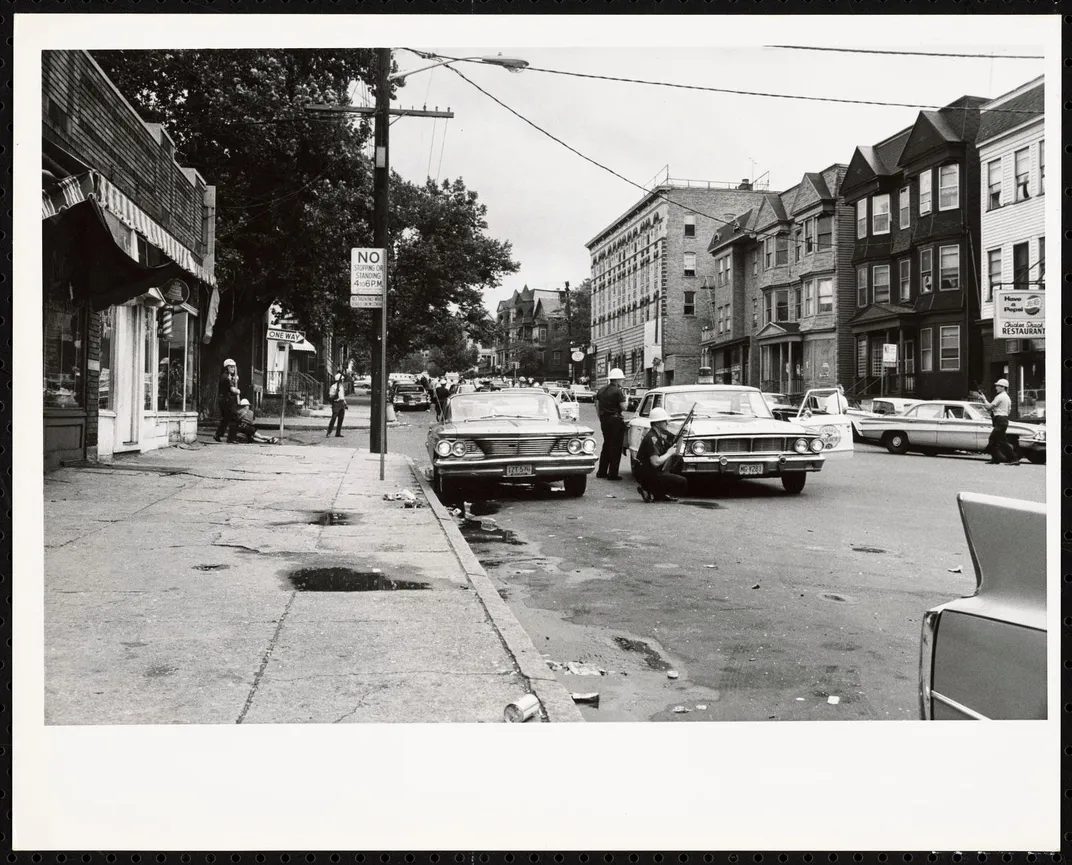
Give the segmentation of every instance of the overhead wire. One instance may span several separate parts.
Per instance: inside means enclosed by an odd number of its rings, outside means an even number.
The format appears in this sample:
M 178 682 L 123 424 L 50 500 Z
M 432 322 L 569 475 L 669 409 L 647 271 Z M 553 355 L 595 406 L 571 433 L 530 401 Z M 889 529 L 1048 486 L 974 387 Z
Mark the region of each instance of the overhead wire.
M 993 59 L 1009 59 L 1040 60 L 1045 59 L 1044 55 L 1021 55 L 999 54 L 965 53 L 919 51 L 909 51 L 874 49 L 828 47 L 824 46 L 778 45 L 765 45 L 764 48 L 864 54 L 922 56 L 946 58 Z

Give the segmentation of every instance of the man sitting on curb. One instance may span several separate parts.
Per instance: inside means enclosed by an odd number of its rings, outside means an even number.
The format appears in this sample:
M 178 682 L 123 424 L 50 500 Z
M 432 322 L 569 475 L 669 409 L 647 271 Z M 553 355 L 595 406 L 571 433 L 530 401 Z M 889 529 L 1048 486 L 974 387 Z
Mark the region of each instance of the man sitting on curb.
M 248 443 L 267 443 L 276 444 L 280 440 L 276 437 L 266 437 L 259 434 L 255 426 L 255 416 L 248 399 L 243 398 L 239 403 L 237 412 L 238 420 L 237 434 L 245 437 Z

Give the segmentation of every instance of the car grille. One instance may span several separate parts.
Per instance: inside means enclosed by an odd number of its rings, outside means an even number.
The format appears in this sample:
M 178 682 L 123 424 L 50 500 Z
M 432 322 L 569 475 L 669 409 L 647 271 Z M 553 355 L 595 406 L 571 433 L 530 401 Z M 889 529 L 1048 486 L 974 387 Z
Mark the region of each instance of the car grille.
M 782 436 L 758 436 L 755 437 L 704 439 L 707 451 L 721 454 L 750 453 L 781 453 L 788 449 L 786 438 Z
M 567 453 L 566 446 L 567 438 L 556 436 L 541 436 L 520 439 L 515 437 L 493 437 L 477 439 L 476 443 L 486 457 L 536 456 L 546 456 L 556 453 Z

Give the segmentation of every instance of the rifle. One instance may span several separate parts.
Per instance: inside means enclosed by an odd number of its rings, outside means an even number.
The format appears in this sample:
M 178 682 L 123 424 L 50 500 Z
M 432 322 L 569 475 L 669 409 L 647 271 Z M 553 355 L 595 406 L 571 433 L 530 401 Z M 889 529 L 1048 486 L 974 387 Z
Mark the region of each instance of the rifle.
M 697 403 L 694 402 L 693 406 L 669 445 L 668 450 L 678 448 L 684 440 L 691 426 Z M 664 471 L 672 471 L 680 467 L 683 463 L 683 455 L 679 452 L 665 462 L 662 467 Z

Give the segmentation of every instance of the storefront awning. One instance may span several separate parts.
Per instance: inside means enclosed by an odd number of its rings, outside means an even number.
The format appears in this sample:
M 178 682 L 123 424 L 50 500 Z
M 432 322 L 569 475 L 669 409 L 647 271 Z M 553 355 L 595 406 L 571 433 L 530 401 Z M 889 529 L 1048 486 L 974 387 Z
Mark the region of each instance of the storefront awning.
M 292 344 L 290 348 L 294 351 L 300 351 L 316 353 L 316 349 L 314 345 L 307 340 L 303 339 L 301 342 Z

